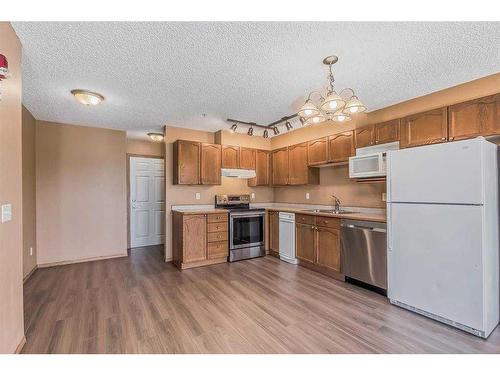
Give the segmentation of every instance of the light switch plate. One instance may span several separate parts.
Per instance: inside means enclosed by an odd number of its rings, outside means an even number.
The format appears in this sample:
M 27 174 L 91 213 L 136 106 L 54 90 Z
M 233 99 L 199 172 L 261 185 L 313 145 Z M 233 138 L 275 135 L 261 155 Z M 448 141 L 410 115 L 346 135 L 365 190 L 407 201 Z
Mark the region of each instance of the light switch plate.
M 201 193 L 197 192 L 196 194 L 195 192 L 195 198 L 196 200 L 200 200 L 201 198 Z
M 310 193 L 307 192 L 305 195 L 305 197 L 307 200 L 310 199 Z
M 12 204 L 8 203 L 7 204 L 3 204 L 1 207 L 1 222 L 4 223 L 12 220 Z
M 252 192 L 251 195 L 251 199 L 255 199 L 255 193 Z

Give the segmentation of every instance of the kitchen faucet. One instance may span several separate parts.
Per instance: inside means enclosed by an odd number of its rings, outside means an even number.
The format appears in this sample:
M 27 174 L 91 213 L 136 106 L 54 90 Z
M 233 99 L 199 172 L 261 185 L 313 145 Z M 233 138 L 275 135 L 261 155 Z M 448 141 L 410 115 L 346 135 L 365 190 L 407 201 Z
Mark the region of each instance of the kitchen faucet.
M 339 199 L 339 198 L 332 194 L 331 196 L 333 197 L 335 201 L 335 205 L 334 210 L 336 212 L 340 212 L 340 208 L 341 202 Z

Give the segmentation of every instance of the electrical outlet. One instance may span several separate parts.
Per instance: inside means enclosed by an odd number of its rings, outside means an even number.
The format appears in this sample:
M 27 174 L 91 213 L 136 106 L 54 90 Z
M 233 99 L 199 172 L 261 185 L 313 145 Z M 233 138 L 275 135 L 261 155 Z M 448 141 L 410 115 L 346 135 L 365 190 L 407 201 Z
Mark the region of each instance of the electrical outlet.
M 195 198 L 196 200 L 200 200 L 201 198 L 201 193 L 197 192 L 196 194 L 195 192 Z
M 386 193 L 382 193 L 382 201 L 386 202 L 387 196 L 387 194 Z
M 33 249 L 34 248 L 30 247 L 30 256 L 34 255 L 33 254 Z
M 305 199 L 309 200 L 310 198 L 310 194 L 308 191 L 305 195 Z
M 252 192 L 251 195 L 251 199 L 255 199 L 255 193 Z
M 8 203 L 7 204 L 3 204 L 1 207 L 1 223 L 4 223 L 12 220 L 12 204 Z

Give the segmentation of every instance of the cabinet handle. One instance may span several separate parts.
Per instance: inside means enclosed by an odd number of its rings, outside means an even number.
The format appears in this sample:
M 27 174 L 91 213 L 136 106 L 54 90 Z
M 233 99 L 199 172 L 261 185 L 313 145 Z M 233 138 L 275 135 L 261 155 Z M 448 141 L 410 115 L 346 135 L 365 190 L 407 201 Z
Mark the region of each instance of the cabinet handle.
M 441 140 L 446 140 L 446 137 L 442 137 Z

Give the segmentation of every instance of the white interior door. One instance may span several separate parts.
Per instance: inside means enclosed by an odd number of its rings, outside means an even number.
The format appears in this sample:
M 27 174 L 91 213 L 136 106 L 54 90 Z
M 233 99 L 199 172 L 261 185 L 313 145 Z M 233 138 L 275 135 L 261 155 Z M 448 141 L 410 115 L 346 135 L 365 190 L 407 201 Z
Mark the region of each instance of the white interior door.
M 132 157 L 130 159 L 130 231 L 131 247 L 149 246 L 163 244 L 165 240 L 165 209 L 164 160 L 156 158 Z

